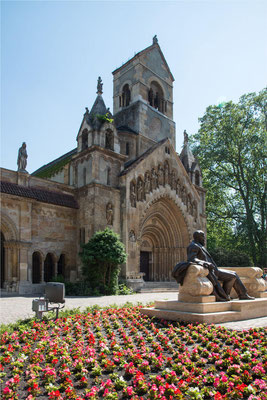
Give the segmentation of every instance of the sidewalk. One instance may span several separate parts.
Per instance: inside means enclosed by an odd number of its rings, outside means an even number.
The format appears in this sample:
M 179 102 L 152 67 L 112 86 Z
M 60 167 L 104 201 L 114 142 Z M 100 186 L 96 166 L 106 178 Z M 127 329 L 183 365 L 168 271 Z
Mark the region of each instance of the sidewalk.
M 177 293 L 173 292 L 162 292 L 158 293 L 141 293 L 130 295 L 113 296 L 91 297 L 66 297 L 66 302 L 65 309 L 70 309 L 79 307 L 82 312 L 87 307 L 95 305 L 102 307 L 114 305 L 123 305 L 127 302 L 134 304 L 140 303 L 145 304 L 159 300 L 177 300 Z M 0 323 L 6 324 L 15 322 L 19 319 L 23 319 L 32 317 L 36 314 L 32 310 L 32 300 L 38 296 L 14 296 L 6 297 L 8 296 L 0 298 Z M 243 330 L 259 327 L 267 327 L 267 317 L 263 317 L 242 321 L 229 322 L 222 324 L 217 324 L 217 326 L 222 325 L 230 329 Z

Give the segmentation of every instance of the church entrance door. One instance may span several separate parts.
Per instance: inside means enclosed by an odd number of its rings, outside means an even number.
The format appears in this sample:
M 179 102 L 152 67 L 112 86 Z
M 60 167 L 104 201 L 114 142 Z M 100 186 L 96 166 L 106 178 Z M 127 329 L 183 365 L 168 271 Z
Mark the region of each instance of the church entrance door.
M 146 251 L 141 251 L 140 254 L 140 272 L 144 273 L 145 274 L 143 278 L 145 281 L 149 281 L 150 279 L 149 268 L 149 264 L 150 252 Z
M 173 280 L 171 274 L 174 266 L 179 262 L 186 259 L 186 248 L 189 242 L 189 232 L 182 213 L 174 201 L 167 197 L 163 197 L 153 202 L 147 211 L 142 221 L 140 231 L 141 235 L 140 272 L 145 272 L 144 280 L 155 281 L 169 281 Z M 146 251 L 149 247 L 151 253 Z

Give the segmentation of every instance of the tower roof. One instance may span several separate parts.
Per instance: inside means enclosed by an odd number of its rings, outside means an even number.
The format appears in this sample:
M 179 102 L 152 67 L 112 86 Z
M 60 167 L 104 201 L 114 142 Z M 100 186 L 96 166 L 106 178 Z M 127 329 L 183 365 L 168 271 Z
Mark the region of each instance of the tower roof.
M 148 47 L 134 55 L 134 56 L 120 67 L 116 69 L 112 72 L 113 75 L 117 73 L 118 71 L 126 66 L 131 63 L 132 63 L 133 60 L 137 59 L 144 54 L 149 52 L 150 51 L 154 48 L 157 48 L 164 63 L 169 73 L 172 80 L 173 81 L 175 80 L 172 74 L 165 58 L 158 43 L 158 38 L 157 40 L 156 34 L 153 38 L 153 44 Z

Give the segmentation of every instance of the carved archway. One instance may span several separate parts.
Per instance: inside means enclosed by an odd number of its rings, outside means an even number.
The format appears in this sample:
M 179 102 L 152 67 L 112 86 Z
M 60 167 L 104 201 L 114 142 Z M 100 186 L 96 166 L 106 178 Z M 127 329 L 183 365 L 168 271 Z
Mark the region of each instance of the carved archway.
M 15 224 L 11 218 L 7 215 L 1 211 L 0 225 L 1 237 L 1 268 L 0 266 L 1 285 L 2 289 L 8 282 L 11 282 L 14 278 L 18 279 L 19 277 L 18 265 L 19 259 L 19 244 L 18 240 L 19 236 L 18 230 Z
M 163 197 L 153 202 L 147 210 L 142 222 L 140 229 L 140 255 L 144 261 L 145 258 L 150 265 L 140 266 L 140 272 L 147 270 L 147 275 L 151 281 L 171 281 L 171 273 L 175 264 L 180 261 L 186 259 L 186 248 L 189 242 L 189 234 L 187 225 L 182 213 L 174 201 L 167 197 Z M 144 252 L 148 252 L 151 254 L 145 256 Z

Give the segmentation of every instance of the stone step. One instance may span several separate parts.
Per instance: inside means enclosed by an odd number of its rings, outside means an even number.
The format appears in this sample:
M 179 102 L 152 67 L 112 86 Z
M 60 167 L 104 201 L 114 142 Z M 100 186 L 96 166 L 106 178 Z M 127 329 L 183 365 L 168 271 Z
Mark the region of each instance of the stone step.
M 178 285 L 175 281 L 171 282 L 162 282 L 146 281 L 144 285 L 140 290 L 140 293 L 149 293 L 166 292 L 170 292 L 168 291 L 174 292 L 178 292 Z

